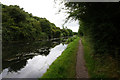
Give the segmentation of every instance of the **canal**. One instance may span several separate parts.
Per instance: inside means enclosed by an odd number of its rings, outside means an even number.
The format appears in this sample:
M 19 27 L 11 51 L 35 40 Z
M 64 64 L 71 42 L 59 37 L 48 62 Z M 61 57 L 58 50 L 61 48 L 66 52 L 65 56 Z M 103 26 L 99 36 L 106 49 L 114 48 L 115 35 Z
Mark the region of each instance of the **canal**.
M 67 46 L 67 44 L 65 44 L 59 39 L 55 40 L 42 41 L 28 42 L 15 42 L 7 43 L 3 43 L 2 50 L 2 73 L 0 75 L 2 75 L 3 78 L 39 78 L 46 72 L 49 67 L 57 58 L 58 57 L 59 57 L 66 48 Z

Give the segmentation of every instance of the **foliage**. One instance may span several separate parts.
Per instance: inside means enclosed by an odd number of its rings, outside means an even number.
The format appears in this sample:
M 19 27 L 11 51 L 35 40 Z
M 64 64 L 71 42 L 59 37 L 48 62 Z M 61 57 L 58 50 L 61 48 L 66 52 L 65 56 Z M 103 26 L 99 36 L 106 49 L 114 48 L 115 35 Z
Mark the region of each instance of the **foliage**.
M 119 27 L 120 26 L 119 22 L 120 14 L 120 4 L 118 3 L 84 3 L 68 2 L 70 3 L 65 3 L 66 8 L 69 9 L 69 13 L 68 11 L 69 16 L 68 18 L 78 19 L 80 24 L 79 33 L 81 35 L 87 36 L 90 37 L 91 40 L 90 40 L 93 44 L 94 49 L 95 53 L 100 54 L 108 53 L 114 56 L 115 56 L 115 55 L 120 53 L 120 34 L 119 36 L 120 32 Z
M 79 27 L 78 33 L 80 33 L 77 35 L 82 36 L 83 36 L 83 30 L 81 28 L 83 27 Z
M 66 42 L 65 43 L 67 44 L 73 41 L 77 38 L 79 37 L 76 35 L 75 36 L 68 38 Z
M 50 22 L 45 18 L 41 18 L 34 16 L 30 13 L 29 15 L 29 13 L 24 11 L 23 8 L 18 7 L 20 6 L 15 5 L 5 6 L 7 5 L 2 5 L 2 22 L 3 20 L 2 25 L 3 37 L 3 41 L 14 41 L 23 40 L 21 41 L 28 40 L 41 40 L 45 39 L 58 38 L 62 37 L 71 36 L 73 35 L 72 32 L 73 34 L 72 30 L 68 29 L 61 29 L 55 25 L 56 24 Z
M 75 70 L 76 66 L 76 55 L 78 48 L 79 37 L 76 38 L 78 39 L 76 39 L 72 42 L 70 44 L 69 43 L 67 47 L 61 55 L 61 56 L 58 57 L 52 64 L 53 65 L 50 65 L 49 69 L 47 71 L 42 77 L 43 79 L 46 78 L 44 79 L 49 78 L 75 78 L 76 72 Z
M 73 32 L 73 35 L 78 35 L 78 32 Z
M 94 49 L 92 45 L 93 44 L 89 42 L 88 37 L 87 39 L 84 35 L 84 37 L 82 37 L 82 43 L 84 47 L 84 56 L 86 63 L 86 67 L 87 65 L 88 72 L 91 78 L 120 78 L 119 73 L 120 75 L 120 68 L 118 62 L 119 64 L 119 62 L 110 56 L 111 55 L 105 54 L 102 55 L 98 54 L 94 56 L 93 54 L 94 50 Z
M 84 36 L 85 38 L 85 42 L 83 38 L 83 43 L 84 47 L 85 57 L 89 73 L 92 78 L 119 78 L 120 72 L 120 63 L 119 65 L 120 57 L 120 34 L 119 36 L 120 32 L 119 28 L 120 24 L 119 22 L 120 14 L 120 4 L 118 3 L 86 3 L 69 2 L 65 3 L 66 8 L 68 12 L 69 16 L 68 18 L 76 19 L 79 20 L 79 25 L 80 25 L 78 33 L 80 36 Z M 88 43 L 89 41 L 90 43 L 90 44 Z

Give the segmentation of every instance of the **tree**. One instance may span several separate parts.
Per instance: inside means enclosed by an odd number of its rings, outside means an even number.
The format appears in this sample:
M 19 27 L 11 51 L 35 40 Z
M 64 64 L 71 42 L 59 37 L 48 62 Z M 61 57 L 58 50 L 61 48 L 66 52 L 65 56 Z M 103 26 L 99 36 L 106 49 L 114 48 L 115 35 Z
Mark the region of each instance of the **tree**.
M 79 34 L 84 34 L 85 36 L 89 36 L 91 40 L 90 40 L 93 44 L 95 52 L 96 53 L 100 53 L 105 54 L 103 53 L 107 53 L 111 54 L 110 53 L 114 55 L 114 53 L 118 52 L 119 54 L 120 48 L 120 40 L 119 42 L 120 34 L 119 36 L 120 32 L 118 26 L 120 26 L 119 22 L 120 14 L 119 16 L 120 12 L 120 6 L 119 8 L 120 4 L 118 3 L 84 3 L 68 2 L 70 3 L 65 3 L 66 8 L 70 10 L 68 12 L 69 16 L 68 18 L 78 19 L 80 23 Z

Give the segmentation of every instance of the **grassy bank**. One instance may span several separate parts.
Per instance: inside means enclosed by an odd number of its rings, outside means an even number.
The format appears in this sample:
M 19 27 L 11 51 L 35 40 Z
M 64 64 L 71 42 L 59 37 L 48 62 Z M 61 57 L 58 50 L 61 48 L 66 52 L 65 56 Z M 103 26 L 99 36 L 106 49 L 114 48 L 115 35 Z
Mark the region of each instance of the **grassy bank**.
M 68 38 L 68 40 L 64 43 L 67 44 L 68 44 L 73 41 L 79 36 L 75 35 L 72 37 Z
M 78 48 L 79 37 L 77 38 L 73 41 L 74 42 L 69 43 L 66 49 L 64 50 L 66 51 L 63 51 L 62 55 L 55 60 L 44 75 L 43 74 L 42 78 L 75 78 L 75 73 L 76 59 L 76 55 Z
M 105 54 L 93 55 L 94 51 L 92 47 L 92 45 L 87 39 L 83 37 L 82 40 L 82 41 L 84 48 L 84 53 L 85 55 L 84 56 L 86 61 L 86 65 L 88 69 L 88 72 L 91 78 L 120 78 L 119 74 L 120 76 L 120 68 L 118 66 L 119 62 L 118 64 L 118 61 L 117 61 L 109 55 L 107 54 Z

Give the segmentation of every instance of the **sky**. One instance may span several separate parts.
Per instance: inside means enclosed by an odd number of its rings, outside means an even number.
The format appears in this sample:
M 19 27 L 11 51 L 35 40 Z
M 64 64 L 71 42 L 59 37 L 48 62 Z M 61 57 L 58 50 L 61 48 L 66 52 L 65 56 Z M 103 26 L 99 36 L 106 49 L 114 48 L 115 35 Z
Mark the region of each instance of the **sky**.
M 62 25 L 64 24 L 65 20 L 65 18 L 69 15 L 63 11 L 58 14 L 57 14 L 60 8 L 64 6 L 64 5 L 55 4 L 54 1 L 55 0 L 2 0 L 0 1 L 2 4 L 9 5 L 18 5 L 21 7 L 19 8 L 24 8 L 25 11 L 29 13 L 32 13 L 33 17 L 34 16 L 45 18 L 48 19 L 48 20 L 56 25 L 56 26 L 61 28 L 62 30 Z M 70 21 L 63 26 L 68 26 L 66 27 L 73 30 L 71 31 L 78 32 L 79 26 L 78 21 Z

